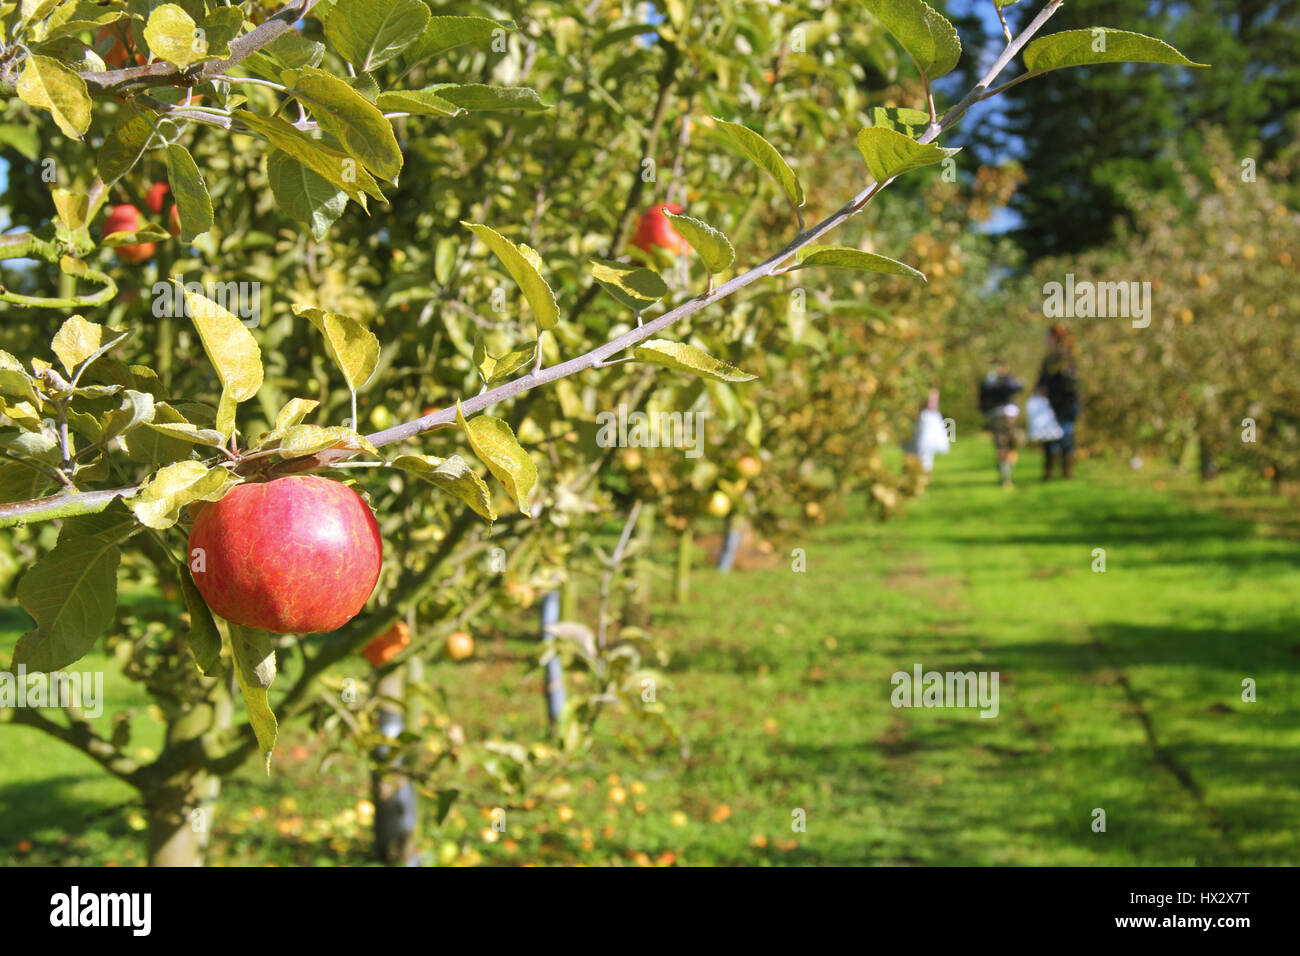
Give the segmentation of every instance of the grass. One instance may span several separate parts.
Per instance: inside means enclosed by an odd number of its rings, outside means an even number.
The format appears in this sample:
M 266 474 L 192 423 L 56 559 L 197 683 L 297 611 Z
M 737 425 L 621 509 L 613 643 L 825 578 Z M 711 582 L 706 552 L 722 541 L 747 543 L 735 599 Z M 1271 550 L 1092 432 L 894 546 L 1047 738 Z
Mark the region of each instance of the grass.
M 623 719 L 609 721 L 598 755 L 509 811 L 508 833 L 498 838 L 476 807 L 462 806 L 421 841 L 428 854 L 467 863 L 912 864 L 1182 865 L 1294 864 L 1300 860 L 1300 799 L 1294 754 L 1300 749 L 1300 548 L 1285 534 L 1286 513 L 1265 501 L 1250 522 L 1190 500 L 1171 473 L 1167 490 L 1154 490 L 1151 475 L 1085 461 L 1075 482 L 1041 485 L 1026 460 L 1015 491 L 998 489 L 985 440 L 960 443 L 938 465 L 933 488 L 902 518 L 881 526 L 866 519 L 862 502 L 850 503 L 845 516 L 782 546 L 806 550 L 807 571 L 794 573 L 786 556 L 767 569 L 695 573 L 693 602 L 660 611 L 656 626 L 672 644 L 671 685 L 659 693 L 687 733 L 690 755 L 620 746 Z M 139 811 L 118 805 L 131 798 L 79 755 L 24 728 L 0 727 L 0 862 L 139 863 Z M 270 780 L 249 770 L 229 783 L 218 815 L 212 862 L 365 863 L 365 768 L 341 760 L 326 770 L 292 753 L 311 739 L 291 731 Z M 528 739 L 543 732 L 540 683 L 522 664 L 530 649 L 523 637 L 490 642 L 472 662 L 431 668 L 468 735 L 505 734 Z M 892 707 L 890 675 L 919 665 L 928 671 L 997 671 L 999 716 L 982 720 L 977 709 Z M 143 744 L 155 729 L 143 711 L 136 719 Z M 1257 702 L 1242 701 L 1242 681 L 1256 682 Z M 1105 571 L 1094 571 L 1095 549 L 1105 549 Z M 1092 829 L 1098 809 L 1105 813 L 1105 832 Z

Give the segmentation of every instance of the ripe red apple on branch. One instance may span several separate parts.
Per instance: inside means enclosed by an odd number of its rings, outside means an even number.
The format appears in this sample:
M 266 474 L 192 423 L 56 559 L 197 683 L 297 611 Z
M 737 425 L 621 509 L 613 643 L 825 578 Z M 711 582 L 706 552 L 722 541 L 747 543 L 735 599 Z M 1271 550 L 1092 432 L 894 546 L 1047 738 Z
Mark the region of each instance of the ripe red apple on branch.
M 666 203 L 653 206 L 640 216 L 635 233 L 631 241 L 632 245 L 648 253 L 653 253 L 655 247 L 663 249 L 675 256 L 689 251 L 690 247 L 684 238 L 675 230 L 665 214 L 665 209 L 674 215 L 682 214 L 683 207 L 675 203 Z
M 118 232 L 133 232 L 139 229 L 141 224 L 140 213 L 137 207 L 132 204 L 118 204 L 111 209 L 103 224 L 102 235 L 106 237 Z M 148 242 L 137 244 L 118 246 L 114 250 L 119 259 L 125 262 L 135 264 L 146 261 L 153 256 L 156 250 L 156 243 Z
M 341 483 L 316 476 L 289 476 L 269 482 L 240 484 L 219 501 L 201 508 L 189 537 L 189 565 L 199 591 L 213 612 L 233 623 L 278 633 L 322 633 L 340 628 L 363 608 L 378 580 L 382 558 L 382 540 L 372 511 L 355 491 Z

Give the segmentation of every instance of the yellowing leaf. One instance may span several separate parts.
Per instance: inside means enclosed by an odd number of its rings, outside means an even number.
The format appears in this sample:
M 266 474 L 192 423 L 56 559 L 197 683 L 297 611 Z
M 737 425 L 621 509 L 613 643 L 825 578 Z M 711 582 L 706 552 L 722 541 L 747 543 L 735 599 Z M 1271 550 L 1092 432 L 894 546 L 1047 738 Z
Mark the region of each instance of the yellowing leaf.
M 666 217 L 677 231 L 691 246 L 710 273 L 715 274 L 726 270 L 734 262 L 735 254 L 732 244 L 722 232 L 700 220 L 683 215 L 676 215 L 665 212 Z
M 207 57 L 206 36 L 197 30 L 197 24 L 180 5 L 168 3 L 155 8 L 150 14 L 143 33 L 150 50 L 159 58 L 174 64 L 183 69 Z
M 701 349 L 687 344 L 660 339 L 648 340 L 634 350 L 634 356 L 637 360 L 699 375 L 718 381 L 734 383 L 752 381 L 757 377 L 713 357 Z
M 67 319 L 62 325 L 52 341 L 52 350 L 70 377 L 74 370 L 99 349 L 102 343 L 103 327 L 77 314 Z
M 182 507 L 197 501 L 217 501 L 241 481 L 223 467 L 210 467 L 198 461 L 186 460 L 169 465 L 159 470 L 127 503 L 138 520 L 148 527 L 156 529 L 170 528 L 178 521 Z
M 300 424 L 306 416 L 316 409 L 320 403 L 316 400 L 293 398 L 283 406 L 278 414 L 274 425 L 271 431 L 260 436 L 258 444 L 262 445 L 279 439 L 290 429 Z
M 278 735 L 278 723 L 269 704 L 268 691 L 276 676 L 276 663 L 273 639 L 267 632 L 231 623 L 230 632 L 235 677 L 244 699 L 248 717 L 265 760 L 265 769 L 269 775 L 271 758 Z
M 390 123 L 377 108 L 343 80 L 319 69 L 302 68 L 293 86 L 293 93 L 310 108 L 321 129 L 335 138 L 346 151 L 383 179 L 394 182 L 402 168 L 403 157 Z
M 18 96 L 28 105 L 49 112 L 61 131 L 71 139 L 81 140 L 89 126 L 91 118 L 91 100 L 83 78 L 58 60 L 49 57 L 33 54 L 28 57 L 17 83 Z
M 623 263 L 611 260 L 592 259 L 592 277 L 604 290 L 623 305 L 639 313 L 668 294 L 669 290 L 661 276 L 654 270 L 634 264 Z
M 553 292 L 540 273 L 538 254 L 526 245 L 515 244 L 486 225 L 476 224 L 461 221 L 462 225 L 471 230 L 498 258 L 521 289 L 534 315 L 539 333 L 553 328 L 558 320 L 558 306 Z
M 520 510 L 530 517 L 529 500 L 537 480 L 537 470 L 534 463 L 516 439 L 508 424 L 502 420 L 488 416 L 479 416 L 467 422 L 458 401 L 457 406 L 457 424 L 464 431 L 475 454 L 503 485 Z
M 196 292 L 185 290 L 184 295 L 187 311 L 196 327 L 205 350 L 216 371 L 223 390 L 216 423 L 217 430 L 228 436 L 233 433 L 235 405 L 252 397 L 260 389 L 264 374 L 259 346 L 249 330 L 235 316 L 213 301 Z
M 326 427 L 311 425 L 298 425 L 289 429 L 280 440 L 279 451 L 282 456 L 301 456 L 313 454 L 330 449 L 362 450 L 377 454 L 377 449 L 362 436 L 352 429 L 339 426 Z
M 379 359 L 380 347 L 378 338 L 357 320 L 341 314 L 327 312 L 308 306 L 296 305 L 292 308 L 295 314 L 307 318 L 324 336 L 328 353 L 343 373 L 347 386 L 354 391 L 363 386 L 372 375 Z
M 487 486 L 469 466 L 465 460 L 455 455 L 445 459 L 429 456 L 402 455 L 389 463 L 394 467 L 414 475 L 465 503 L 476 513 L 490 522 L 496 520 L 496 514 L 492 507 L 490 494 Z

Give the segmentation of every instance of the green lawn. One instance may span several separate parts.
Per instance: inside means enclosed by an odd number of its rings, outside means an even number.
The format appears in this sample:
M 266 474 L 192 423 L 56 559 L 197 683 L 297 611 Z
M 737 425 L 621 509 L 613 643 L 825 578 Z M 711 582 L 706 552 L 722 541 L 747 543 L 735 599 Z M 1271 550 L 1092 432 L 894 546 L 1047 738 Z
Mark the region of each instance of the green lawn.
M 1151 469 L 1135 473 L 1085 462 L 1075 483 L 1038 484 L 1027 458 L 1016 490 L 997 488 L 987 441 L 960 442 L 938 465 L 934 485 L 902 518 L 882 526 L 865 520 L 860 501 L 840 520 L 783 544 L 776 567 L 723 575 L 697 571 L 691 605 L 664 610 L 655 624 L 673 644 L 672 686 L 659 693 L 686 730 L 692 750 L 684 760 L 666 748 L 641 755 L 619 744 L 620 719 L 610 720 L 601 752 L 509 815 L 507 840 L 485 841 L 479 808 L 463 806 L 423 844 L 470 862 L 591 862 L 1122 865 L 1297 864 L 1300 847 L 1300 546 L 1274 528 L 1187 504 L 1187 494 L 1153 490 Z M 26 730 L 0 727 L 0 862 L 139 862 L 139 841 L 127 791 L 104 782 L 87 760 Z M 289 734 L 269 780 L 250 770 L 232 782 L 218 816 L 213 862 L 364 863 L 364 773 L 345 763 L 324 771 L 287 753 L 307 737 Z M 539 681 L 525 674 L 527 620 L 521 614 L 519 639 L 493 641 L 470 663 L 430 668 L 469 733 L 539 734 L 543 726 Z M 983 720 L 976 709 L 895 709 L 890 676 L 919 664 L 927 671 L 997 671 L 1000 714 Z M 793 547 L 806 549 L 807 572 L 789 570 Z M 1241 700 L 1244 678 L 1256 681 L 1258 702 Z M 1105 548 L 1106 573 L 1092 571 L 1096 548 Z M 1091 829 L 1096 808 L 1105 810 L 1106 832 Z M 806 814 L 806 831 L 791 831 L 796 811 Z

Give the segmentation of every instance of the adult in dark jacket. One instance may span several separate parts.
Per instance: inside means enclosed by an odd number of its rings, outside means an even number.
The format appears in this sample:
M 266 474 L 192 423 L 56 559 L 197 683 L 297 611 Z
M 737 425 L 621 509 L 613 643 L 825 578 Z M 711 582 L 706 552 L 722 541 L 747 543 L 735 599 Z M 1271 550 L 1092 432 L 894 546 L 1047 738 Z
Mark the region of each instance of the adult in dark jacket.
M 1075 424 L 1081 409 L 1075 358 L 1073 336 L 1063 323 L 1055 323 L 1049 330 L 1047 336 L 1047 353 L 1043 360 L 1035 387 L 1038 394 L 1046 397 L 1063 431 L 1062 438 L 1044 443 L 1044 481 L 1052 479 L 1056 459 L 1061 458 L 1063 476 L 1068 479 L 1073 477 L 1075 454 Z

